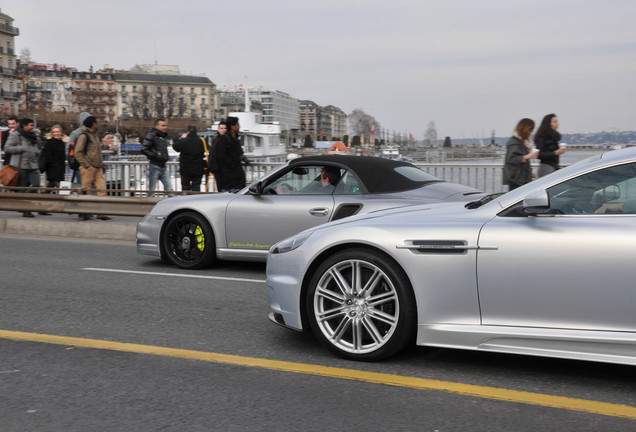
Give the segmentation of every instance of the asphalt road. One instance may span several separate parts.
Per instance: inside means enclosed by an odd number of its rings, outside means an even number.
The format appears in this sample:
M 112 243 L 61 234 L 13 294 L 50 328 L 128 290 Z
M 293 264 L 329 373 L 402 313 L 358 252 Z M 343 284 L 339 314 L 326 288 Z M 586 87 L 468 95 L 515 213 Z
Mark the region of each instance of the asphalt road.
M 0 431 L 270 431 L 412 430 L 423 431 L 564 431 L 636 431 L 636 419 L 619 417 L 636 405 L 634 367 L 507 355 L 415 347 L 383 363 L 355 363 L 334 357 L 311 336 L 284 329 L 269 322 L 264 264 L 228 263 L 198 272 L 178 270 L 150 257 L 137 255 L 133 243 L 0 236 L 0 423 Z M 577 410 L 583 400 L 598 413 Z M 557 408 L 549 402 L 556 396 L 566 407 Z M 441 391 L 425 388 L 431 382 L 440 383 Z M 506 400 L 505 390 L 519 391 Z M 519 402 L 517 397 L 530 395 L 529 402 Z M 22 337 L 10 338 L 11 332 L 24 332 Z M 85 339 L 53 339 L 53 336 Z

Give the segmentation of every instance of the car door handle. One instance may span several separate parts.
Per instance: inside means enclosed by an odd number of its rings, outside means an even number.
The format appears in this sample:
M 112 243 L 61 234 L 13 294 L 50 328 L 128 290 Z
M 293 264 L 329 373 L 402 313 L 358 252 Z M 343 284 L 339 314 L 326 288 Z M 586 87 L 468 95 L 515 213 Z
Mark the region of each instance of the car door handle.
M 314 209 L 310 209 L 309 212 L 311 215 L 318 216 L 327 216 L 329 212 L 329 209 L 327 208 L 312 208 Z

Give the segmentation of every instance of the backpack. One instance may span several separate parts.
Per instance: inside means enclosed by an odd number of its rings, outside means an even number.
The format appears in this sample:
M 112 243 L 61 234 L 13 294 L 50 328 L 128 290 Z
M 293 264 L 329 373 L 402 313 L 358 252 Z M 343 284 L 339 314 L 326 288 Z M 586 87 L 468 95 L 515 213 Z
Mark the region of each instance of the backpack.
M 67 158 L 70 169 L 75 170 L 75 171 L 79 169 L 80 165 L 79 161 L 75 158 L 75 145 L 77 141 L 78 138 L 82 135 L 86 135 L 85 133 L 81 133 L 76 139 L 75 141 L 70 144 L 68 153 Z M 88 135 L 87 137 L 87 141 L 84 150 L 84 154 L 86 155 L 88 144 Z

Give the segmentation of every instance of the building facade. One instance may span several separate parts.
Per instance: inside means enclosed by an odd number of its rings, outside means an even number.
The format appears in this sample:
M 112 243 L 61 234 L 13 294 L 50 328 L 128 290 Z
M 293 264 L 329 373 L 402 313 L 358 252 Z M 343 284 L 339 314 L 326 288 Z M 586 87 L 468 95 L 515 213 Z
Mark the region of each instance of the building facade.
M 347 116 L 341 109 L 332 105 L 322 107 L 310 100 L 300 100 L 300 117 L 301 121 L 300 130 L 302 136 L 310 135 L 313 140 L 330 140 L 334 139 L 341 140 L 346 135 L 347 125 Z
M 117 116 L 124 118 L 142 118 L 147 119 L 164 117 L 169 118 L 187 118 L 211 122 L 215 120 L 219 114 L 218 98 L 215 85 L 210 79 L 204 76 L 195 76 L 178 74 L 178 69 L 167 69 L 155 70 L 141 69 L 137 66 L 129 71 L 114 71 L 114 78 L 117 88 Z
M 251 106 L 250 111 L 259 111 L 257 104 L 260 104 L 260 108 L 263 123 L 271 123 L 278 122 L 284 135 L 300 129 L 300 103 L 297 99 L 282 91 L 259 88 L 247 88 Z M 221 93 L 222 107 L 227 108 L 229 105 L 223 105 L 223 102 L 245 107 L 245 98 L 244 94 L 245 90 L 240 88 L 220 88 Z M 228 113 L 232 109 L 225 109 Z
M 19 95 L 22 90 L 17 67 L 17 59 L 15 49 L 14 38 L 19 35 L 19 29 L 13 26 L 14 19 L 0 11 L 0 114 L 5 115 L 16 115 L 18 112 Z
M 346 134 L 347 136 L 347 116 L 343 110 L 339 108 L 332 105 L 327 106 L 322 108 L 323 117 L 327 118 L 327 123 L 329 124 L 330 138 L 335 138 L 341 141 Z

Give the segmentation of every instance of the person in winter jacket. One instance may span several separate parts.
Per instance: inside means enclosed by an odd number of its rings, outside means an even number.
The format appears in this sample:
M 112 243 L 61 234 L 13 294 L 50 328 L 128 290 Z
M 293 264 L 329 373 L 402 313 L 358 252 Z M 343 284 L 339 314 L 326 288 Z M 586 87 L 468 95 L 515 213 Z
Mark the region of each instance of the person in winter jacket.
M 19 120 L 19 125 L 14 132 L 10 134 L 5 145 L 5 152 L 11 155 L 10 166 L 19 171 L 19 178 L 17 186 L 22 187 L 40 187 L 40 175 L 38 167 L 38 162 L 40 151 L 40 145 L 34 131 L 34 123 L 32 119 L 24 118 Z M 23 217 L 35 217 L 31 212 L 23 212 Z
M 245 173 L 240 163 L 243 162 L 249 166 L 249 162 L 243 153 L 243 149 L 239 140 L 239 134 L 240 126 L 238 117 L 227 117 L 226 122 L 228 128 L 228 132 L 221 136 L 214 150 L 214 156 L 217 160 L 218 168 L 218 173 L 217 184 L 219 191 L 231 191 L 241 189 L 246 186 L 246 180 Z
M 539 150 L 539 158 L 541 162 L 538 171 L 538 177 L 542 177 L 559 169 L 559 156 L 566 151 L 566 147 L 560 147 L 559 143 L 561 136 L 557 130 L 559 125 L 558 119 L 555 114 L 548 114 L 543 119 L 535 136 L 535 142 L 536 146 Z
M 503 184 L 509 185 L 509 190 L 513 190 L 522 185 L 528 183 L 532 180 L 532 170 L 529 160 L 537 158 L 538 152 L 529 138 L 534 128 L 535 122 L 528 118 L 522 118 L 516 126 L 513 136 L 509 140 L 506 147 L 506 154 L 503 171 Z
M 153 128 L 150 129 L 145 138 L 142 145 L 142 152 L 149 160 L 149 190 L 155 190 L 156 185 L 158 180 L 162 182 L 165 191 L 171 191 L 172 189 L 166 165 L 169 159 L 168 148 L 169 143 L 167 131 L 167 123 L 165 119 L 157 119 Z
M 79 124 L 78 128 L 72 131 L 66 144 L 65 153 L 68 156 L 69 147 L 72 143 L 76 142 L 77 139 L 82 132 L 83 122 L 92 115 L 88 112 L 81 112 L 78 117 Z M 77 179 L 77 182 L 81 184 L 82 183 L 80 169 L 73 171 L 71 178 L 71 182 Z
M 1 149 L 3 153 L 4 151 L 5 145 L 11 133 L 15 132 L 18 125 L 18 118 L 15 116 L 10 116 L 7 121 L 8 129 L 2 131 L 1 138 Z M 10 155 L 4 153 L 4 164 L 9 165 L 10 163 Z
M 97 196 L 107 196 L 104 176 L 101 143 L 96 133 L 98 126 L 97 120 L 94 116 L 90 116 L 84 120 L 81 134 L 76 138 L 75 153 L 75 157 L 80 164 L 80 169 L 82 181 L 82 189 L 84 193 L 88 193 L 94 183 Z M 97 215 L 97 218 L 106 221 L 113 219 L 105 215 Z M 80 214 L 78 219 L 83 220 L 91 219 L 89 215 Z
M 183 135 L 173 146 L 174 150 L 180 153 L 179 159 L 182 191 L 200 191 L 202 178 L 206 171 L 205 151 L 202 139 L 198 135 L 196 126 L 188 126 L 188 133 Z
M 58 123 L 51 128 L 50 137 L 45 143 L 42 149 L 41 157 L 44 161 L 44 167 L 40 166 L 40 171 L 46 173 L 46 187 L 51 188 L 59 188 L 61 180 L 64 180 L 64 176 L 66 171 L 65 158 L 65 144 L 62 139 L 63 133 L 62 128 Z

